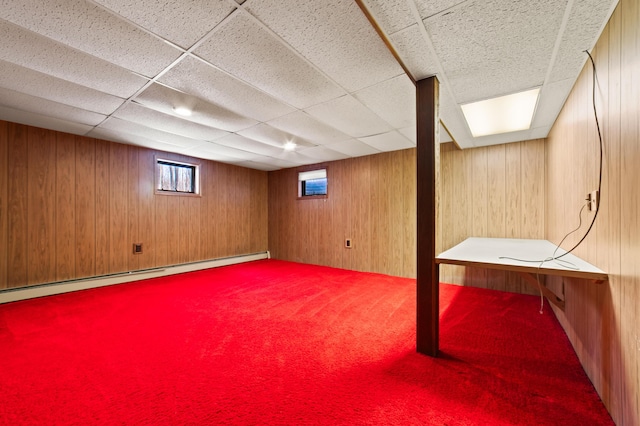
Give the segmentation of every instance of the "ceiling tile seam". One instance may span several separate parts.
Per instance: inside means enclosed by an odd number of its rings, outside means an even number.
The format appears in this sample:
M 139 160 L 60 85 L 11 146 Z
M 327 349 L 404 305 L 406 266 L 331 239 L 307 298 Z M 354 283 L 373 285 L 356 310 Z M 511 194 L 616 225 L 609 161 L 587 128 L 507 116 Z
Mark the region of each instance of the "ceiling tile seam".
M 237 8 L 240 9 L 256 22 L 286 48 L 297 56 L 337 87 L 339 87 L 346 95 L 351 95 L 355 98 L 354 94 L 360 91 L 380 83 L 378 82 L 368 86 L 360 88 L 354 91 L 349 90 L 337 82 L 335 80 L 293 47 L 259 19 L 244 8 Z M 309 108 L 332 101 L 330 100 L 306 106 L 301 109 L 289 104 L 283 100 L 276 98 L 287 105 L 296 109 L 305 110 Z M 383 81 L 387 81 L 404 74 L 402 72 Z M 202 60 L 217 69 L 219 68 L 200 58 Z M 413 80 L 412 76 L 408 75 L 411 81 Z M 251 85 L 244 80 L 240 80 L 247 84 Z M 337 99 L 342 96 L 338 96 L 332 99 Z M 362 104 L 365 108 L 369 109 L 366 105 Z M 269 94 L 270 96 L 274 97 L 273 95 Z
M 279 35 L 258 18 L 244 8 L 238 10 L 241 10 L 251 19 L 258 24 L 281 44 L 287 49 L 293 53 L 317 72 L 345 93 L 350 93 L 347 89 L 335 81 L 332 77 L 327 74 L 314 63 L 312 62 L 287 42 Z M 305 107 L 306 108 L 313 106 L 313 104 Z
M 568 0 L 563 17 L 554 46 L 549 63 L 542 87 L 543 89 L 547 84 L 551 83 L 550 80 L 553 70 L 557 60 L 557 56 L 559 52 L 569 19 L 573 8 L 574 0 Z
M 177 58 L 152 78 L 142 76 L 148 80 L 142 87 L 128 98 L 124 100 L 124 102 L 96 126 L 93 128 L 97 128 L 103 124 L 117 112 L 131 102 L 138 104 L 146 108 L 147 107 L 135 101 L 136 98 L 154 83 L 161 84 L 157 82 L 161 77 L 182 61 L 185 57 L 194 57 L 198 59 L 202 59 L 193 54 L 193 50 L 197 48 L 203 43 L 226 21 L 238 10 L 236 9 L 231 12 L 217 25 L 209 31 L 199 40 L 186 50 L 178 47 L 182 52 L 178 58 Z M 179 92 L 185 93 L 179 90 L 167 85 L 162 84 L 163 86 L 168 87 Z M 213 65 L 203 60 L 207 64 L 213 67 Z M 167 41 L 165 40 L 160 37 L 160 40 Z M 109 10 L 109 13 L 115 13 Z M 88 0 L 90 1 L 95 4 L 92 0 Z
M 144 75 L 109 61 L 77 48 L 48 37 L 25 27 L 13 23 L 0 18 L 1 21 L 3 21 L 11 26 L 15 27 L 32 34 L 37 38 L 45 39 L 51 43 L 73 51 L 81 55 L 92 58 L 100 62 L 106 63 L 112 66 L 131 74 L 142 78 L 146 80 L 150 80 L 150 77 Z M 119 96 L 110 94 L 94 88 L 60 77 L 50 74 L 46 74 L 55 78 L 75 84 L 79 86 L 98 91 L 114 96 L 119 97 Z M 22 67 L 38 72 L 43 73 L 42 71 L 20 64 L 15 63 L 4 58 L 0 58 L 2 60 L 13 64 Z
M 459 105 L 455 97 L 452 89 L 438 56 L 435 51 L 434 45 L 424 24 L 414 0 L 407 0 L 410 9 L 416 21 L 419 30 L 423 37 L 423 39 L 427 45 L 433 58 L 436 58 L 436 68 L 438 71 L 436 75 L 440 83 L 441 87 L 443 86 L 456 106 L 455 110 L 459 120 L 466 125 L 464 127 L 467 133 L 466 137 L 464 139 L 457 135 L 455 139 L 459 141 L 464 140 L 473 140 Z
M 163 76 L 167 72 L 176 65 L 183 59 L 188 56 L 188 52 L 183 52 L 179 57 L 161 71 L 155 76 L 148 81 L 139 89 L 133 94 L 129 97 L 123 101 L 123 103 L 119 106 L 111 113 L 100 123 L 93 128 L 97 128 L 105 122 L 121 109 L 127 105 L 132 102 L 137 103 L 134 99 L 138 96 L 153 84 L 156 83 L 156 80 Z
M 445 9 L 439 11 L 433 14 L 422 19 L 422 17 L 421 16 L 421 20 L 428 20 L 433 19 L 444 16 L 460 8 L 470 2 L 472 0 L 464 0 L 456 4 Z
M 260 88 L 217 66 L 211 63 L 192 52 L 189 52 L 189 56 L 199 61 L 208 66 L 213 68 L 217 71 L 222 73 L 236 81 L 271 98 L 284 105 L 294 110 L 300 109 L 292 105 L 288 102 L 277 97 L 272 94 L 265 91 Z M 178 90 L 168 85 L 164 86 L 169 87 L 174 90 Z M 259 120 L 255 120 L 261 123 L 263 122 Z
M 382 29 L 367 6 L 366 5 L 363 0 L 354 0 L 379 37 L 395 59 L 414 85 L 416 85 L 416 79 L 405 64 L 389 38 Z
M 99 3 L 93 0 L 85 0 L 85 1 L 94 5 L 108 13 L 118 19 L 125 22 L 139 30 L 140 30 L 156 39 L 165 43 L 181 52 L 185 52 L 185 49 L 181 47 L 148 29 L 135 22 L 130 19 Z

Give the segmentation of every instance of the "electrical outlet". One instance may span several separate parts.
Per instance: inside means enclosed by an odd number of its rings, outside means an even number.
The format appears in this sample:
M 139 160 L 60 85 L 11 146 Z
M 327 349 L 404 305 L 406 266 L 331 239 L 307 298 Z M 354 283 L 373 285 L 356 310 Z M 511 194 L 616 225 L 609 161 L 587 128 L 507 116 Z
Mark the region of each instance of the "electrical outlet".
M 352 240 L 349 238 L 345 240 L 345 246 L 346 248 L 350 248 L 354 247 L 352 245 Z
M 588 207 L 590 211 L 595 211 L 598 209 L 599 205 L 599 194 L 598 190 L 595 190 L 590 193 L 589 193 L 587 198 L 589 202 L 589 203 Z

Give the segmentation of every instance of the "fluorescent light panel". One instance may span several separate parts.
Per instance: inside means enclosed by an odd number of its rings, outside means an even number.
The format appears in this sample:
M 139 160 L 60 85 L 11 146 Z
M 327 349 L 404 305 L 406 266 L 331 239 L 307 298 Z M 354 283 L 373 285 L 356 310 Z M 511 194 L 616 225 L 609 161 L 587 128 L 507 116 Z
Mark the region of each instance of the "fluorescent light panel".
M 540 88 L 534 89 L 500 97 L 467 104 L 461 106 L 466 120 L 473 136 L 475 137 L 505 133 L 529 129 L 531 124 L 538 98 Z

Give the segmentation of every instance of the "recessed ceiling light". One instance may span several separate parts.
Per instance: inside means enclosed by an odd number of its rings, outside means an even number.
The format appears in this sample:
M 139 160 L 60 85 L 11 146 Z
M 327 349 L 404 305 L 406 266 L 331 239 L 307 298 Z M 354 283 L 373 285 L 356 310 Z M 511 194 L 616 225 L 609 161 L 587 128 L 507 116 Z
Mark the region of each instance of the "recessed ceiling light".
M 292 142 L 293 141 L 289 141 L 285 143 L 284 148 L 287 151 L 293 151 L 296 147 L 297 146 L 296 143 Z
M 192 114 L 191 108 L 190 110 L 189 108 L 182 106 L 177 106 L 179 107 L 174 107 L 173 109 L 176 114 L 183 116 L 191 116 Z
M 473 136 L 475 137 L 498 134 L 529 129 L 531 124 L 538 98 L 540 87 L 522 92 L 472 103 L 461 105 L 463 113 Z

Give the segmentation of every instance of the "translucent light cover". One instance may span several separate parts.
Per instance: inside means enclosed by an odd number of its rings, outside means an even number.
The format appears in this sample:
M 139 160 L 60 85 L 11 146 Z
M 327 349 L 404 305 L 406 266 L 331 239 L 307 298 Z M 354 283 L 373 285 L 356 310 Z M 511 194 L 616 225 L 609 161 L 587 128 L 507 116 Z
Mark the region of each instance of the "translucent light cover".
M 462 108 L 464 115 L 473 136 L 476 137 L 525 130 L 530 128 L 531 123 L 537 102 L 540 89 L 536 88 L 531 90 L 463 105 Z

